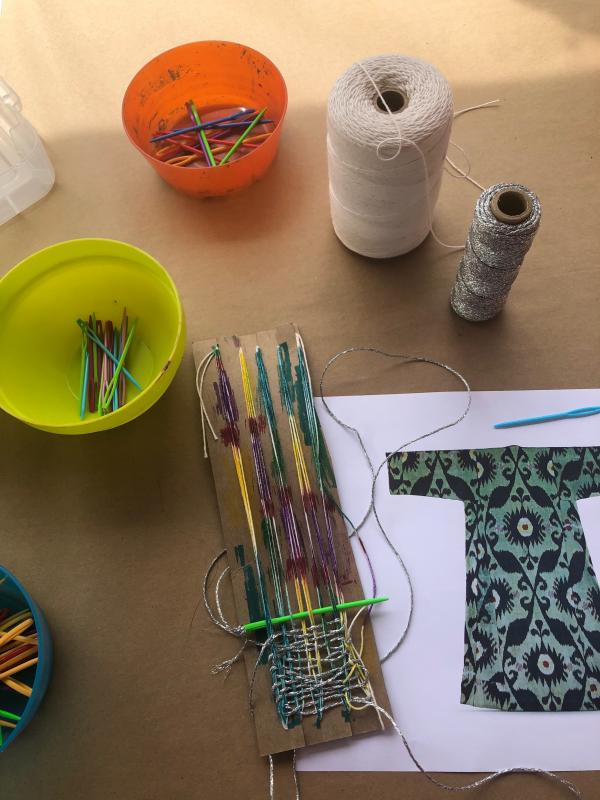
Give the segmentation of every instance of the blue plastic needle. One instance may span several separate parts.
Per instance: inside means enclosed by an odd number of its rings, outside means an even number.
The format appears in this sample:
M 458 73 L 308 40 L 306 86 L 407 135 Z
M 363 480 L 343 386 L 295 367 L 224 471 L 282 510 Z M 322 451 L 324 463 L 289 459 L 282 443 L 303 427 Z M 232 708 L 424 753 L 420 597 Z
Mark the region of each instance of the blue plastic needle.
M 204 123 L 197 124 L 188 127 L 172 130 L 162 134 L 157 135 L 149 140 L 152 142 L 157 142 L 181 134 L 214 127 L 230 121 L 236 120 L 241 117 L 256 113 L 255 109 L 246 109 L 221 118 Z M 242 125 L 246 123 L 238 123 Z
M 493 428 L 501 429 L 531 425 L 564 419 L 578 418 L 591 416 L 596 414 L 600 414 L 600 406 L 592 406 L 574 409 L 567 411 L 540 416 L 513 420 L 504 422 L 496 423 Z

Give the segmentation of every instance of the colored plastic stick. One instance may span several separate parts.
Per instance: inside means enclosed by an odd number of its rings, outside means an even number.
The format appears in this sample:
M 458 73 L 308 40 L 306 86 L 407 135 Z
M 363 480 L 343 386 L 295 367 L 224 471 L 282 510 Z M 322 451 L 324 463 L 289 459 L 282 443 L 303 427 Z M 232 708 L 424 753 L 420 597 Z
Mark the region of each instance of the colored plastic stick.
M 80 406 L 80 418 L 83 419 L 85 415 L 85 411 L 87 398 L 89 378 L 90 363 L 87 348 L 84 355 L 84 374 L 81 387 Z
M 347 609 L 367 606 L 387 601 L 389 597 L 379 597 L 345 602 L 336 605 L 335 607 L 331 605 L 314 609 L 310 611 L 304 611 L 284 616 L 271 618 L 271 624 L 276 625 L 298 619 L 304 619 L 316 615 L 320 615 Z M 242 626 L 246 632 L 256 631 L 266 628 L 267 624 L 265 620 L 247 623 Z
M 216 163 L 214 158 L 204 130 L 201 128 L 198 132 L 198 138 L 207 159 L 209 166 L 214 167 Z M 188 105 L 189 111 L 193 119 L 197 125 L 201 125 L 202 121 L 194 102 L 190 101 Z
M 0 638 L 0 646 L 2 646 L 10 641 L 17 635 L 21 633 L 28 628 L 33 624 L 33 620 L 30 616 L 29 618 L 20 623 L 10 630 L 3 634 Z
M 21 682 L 11 677 L 3 679 L 2 680 L 5 684 L 5 685 L 17 692 L 27 697 L 31 697 L 32 692 L 32 688 Z
M 95 350 L 97 365 L 97 370 L 98 378 L 96 387 L 95 404 L 95 409 L 100 399 L 99 398 L 101 386 L 101 372 L 105 357 L 101 350 L 94 341 L 93 343 Z M 96 327 L 91 330 L 95 330 L 97 338 L 102 342 L 104 339 L 104 333 L 102 321 L 98 320 L 96 322 Z
M 265 107 L 257 115 L 237 141 L 220 162 L 220 166 L 224 165 L 237 150 L 256 125 L 260 123 L 267 109 Z
M 193 146 L 189 145 L 184 142 L 179 142 L 174 139 L 168 139 L 168 141 L 174 145 L 179 149 L 197 155 L 204 155 L 203 151 Z
M 0 709 L 0 717 L 4 717 L 6 719 L 17 722 L 20 720 L 20 716 L 17 715 L 7 711 Z
M 2 654 L 2 658 L 0 660 L 0 670 L 5 669 L 25 658 L 27 658 L 37 650 L 37 644 L 33 645 L 20 645 L 13 648 Z
M 103 416 L 105 412 L 104 403 L 105 390 L 107 383 L 107 379 L 109 366 L 109 362 L 107 358 L 107 353 L 110 353 L 112 358 L 112 353 L 109 349 L 107 344 L 108 340 L 108 322 L 104 325 L 103 346 L 104 352 L 103 352 L 99 390 L 98 401 L 98 415 Z
M 94 377 L 94 370 L 93 368 L 95 364 L 94 348 L 95 346 L 91 340 L 87 337 L 83 330 L 81 334 L 85 337 L 89 363 L 88 377 L 87 396 L 88 408 L 91 413 L 95 410 L 95 401 L 96 389 Z M 91 322 L 92 318 L 90 315 L 89 319 Z
M 3 621 L 0 625 L 0 631 L 4 632 L 13 626 L 18 622 L 20 622 L 31 617 L 31 611 L 27 608 L 15 613 L 11 616 Z
M 125 306 L 124 306 L 120 332 L 120 351 L 122 352 L 125 346 L 128 333 L 128 318 Z M 126 382 L 125 377 L 122 372 L 119 377 L 119 405 L 121 406 L 125 404 L 126 400 Z
M 124 362 L 133 339 L 137 325 L 138 320 L 136 319 L 132 325 L 124 347 L 115 369 L 114 375 L 107 387 L 107 391 L 104 398 L 103 404 L 104 408 L 110 405 L 114 393 L 118 384 L 119 376 L 122 370 L 124 373 Z
M 212 130 L 218 131 L 229 130 L 233 128 L 246 126 L 251 123 L 257 120 L 248 120 L 248 121 L 225 123 L 216 124 L 212 126 Z M 270 119 L 263 119 L 261 120 L 262 124 L 273 124 L 274 121 Z
M 191 155 L 187 154 L 173 157 L 166 160 L 165 163 L 169 164 L 173 166 L 177 166 L 184 167 L 199 160 L 199 159 L 204 158 L 204 154 L 196 155 Z
M 218 139 L 209 137 L 208 141 L 217 145 L 217 149 L 225 150 L 235 144 L 235 140 Z M 252 141 L 249 141 L 254 137 L 248 137 L 250 138 L 244 141 L 242 146 L 248 148 L 255 148 L 259 146 L 259 144 Z
M 533 424 L 537 424 L 564 419 L 580 418 L 600 414 L 600 406 L 592 406 L 573 409 L 568 411 L 560 412 L 541 416 L 519 419 L 494 424 L 494 428 L 501 429 L 524 426 Z
M 100 341 L 96 335 L 83 320 L 79 319 L 78 318 L 77 323 L 98 346 L 114 363 L 115 360 L 113 354 L 106 348 L 102 341 Z M 130 382 L 141 391 L 142 388 L 135 378 L 131 374 L 130 372 L 123 367 L 122 372 Z
M 170 138 L 187 135 L 191 132 L 204 131 L 226 132 L 234 128 L 247 126 L 252 120 L 245 121 L 221 122 L 209 122 L 183 129 L 169 132 L 149 140 L 155 144 Z M 274 124 L 274 120 L 270 119 L 262 119 L 262 124 Z
M 200 128 L 205 129 L 208 127 L 212 127 L 217 124 L 226 122 L 240 118 L 240 117 L 255 113 L 255 109 L 248 109 L 248 110 L 236 112 L 230 115 L 205 123 L 184 128 L 176 129 L 158 135 L 150 139 L 151 142 L 156 142 L 161 141 L 170 137 L 197 131 Z
M 19 611 L 6 619 L 2 620 L 2 624 L 0 626 L 0 631 L 4 632 L 6 631 L 18 622 L 23 622 L 24 619 L 29 619 L 31 612 L 28 608 L 24 608 L 23 611 Z
M 14 666 L 7 670 L 0 673 L 0 680 L 4 681 L 5 680 L 13 675 L 18 673 L 38 663 L 38 658 L 36 657 L 20 664 Z
M 103 397 L 103 390 L 105 378 L 106 362 L 106 355 L 103 353 L 102 358 L 101 366 L 99 370 L 99 382 L 97 404 L 97 411 L 99 416 L 103 416 L 103 407 L 102 403 Z
M 0 730 L 3 726 L 5 728 L 9 728 L 13 729 L 16 728 L 16 724 L 4 720 L 0 720 Z
M 93 365 L 94 387 L 95 392 L 98 382 L 97 352 L 97 345 L 92 341 L 93 359 Z M 95 313 L 93 313 L 90 318 L 91 321 L 88 322 L 92 330 L 96 331 L 96 320 Z
M 85 393 L 83 392 L 87 390 L 87 382 L 85 372 L 85 367 L 87 355 L 87 350 L 89 341 L 82 330 L 81 356 L 80 369 L 79 392 L 80 404 Z M 86 384 L 84 390 L 84 379 Z

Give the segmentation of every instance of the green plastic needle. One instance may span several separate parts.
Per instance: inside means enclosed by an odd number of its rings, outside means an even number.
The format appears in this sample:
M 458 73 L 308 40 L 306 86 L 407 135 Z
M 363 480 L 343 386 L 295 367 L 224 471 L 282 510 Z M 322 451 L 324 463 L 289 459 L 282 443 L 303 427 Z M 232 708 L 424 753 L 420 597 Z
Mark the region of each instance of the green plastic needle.
M 314 609 L 310 611 L 297 612 L 293 614 L 279 617 L 273 617 L 270 621 L 272 625 L 277 625 L 294 620 L 307 618 L 311 616 L 324 614 L 343 610 L 371 605 L 388 601 L 389 597 L 379 597 L 345 602 L 336 605 L 335 607 L 331 605 Z M 242 627 L 247 632 L 265 629 L 268 624 L 265 620 L 245 623 Z
M 220 166 L 226 163 L 229 159 L 241 145 L 253 129 L 260 121 L 266 112 L 268 107 L 264 107 L 259 113 L 226 154 L 220 162 Z
M 214 167 L 216 164 L 213 154 L 204 129 L 200 128 L 198 132 L 206 155 L 210 166 Z M 189 107 L 193 118 L 197 125 L 201 125 L 202 122 L 194 102 L 190 100 L 189 103 Z

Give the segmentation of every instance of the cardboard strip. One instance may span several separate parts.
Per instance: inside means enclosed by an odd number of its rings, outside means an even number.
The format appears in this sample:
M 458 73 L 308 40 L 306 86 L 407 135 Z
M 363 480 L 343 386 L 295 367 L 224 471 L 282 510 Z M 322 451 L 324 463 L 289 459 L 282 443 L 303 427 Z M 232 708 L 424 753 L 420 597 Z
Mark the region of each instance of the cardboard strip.
M 196 367 L 214 345 L 218 345 L 223 363 L 231 384 L 239 413 L 240 450 L 250 499 L 255 530 L 261 532 L 261 511 L 252 455 L 250 433 L 247 425 L 239 359 L 239 347 L 244 350 L 258 414 L 259 406 L 256 394 L 258 379 L 255 355 L 256 347 L 260 346 L 269 378 L 288 481 L 292 490 L 294 510 L 298 521 L 304 520 L 304 513 L 297 483 L 288 420 L 280 402 L 277 363 L 277 347 L 287 342 L 293 368 L 298 364 L 295 326 L 289 325 L 277 329 L 240 337 L 224 337 L 193 344 Z M 278 716 L 272 696 L 270 672 L 262 663 L 256 671 L 253 691 L 254 717 L 259 753 L 265 755 L 381 729 L 381 722 L 372 708 L 353 713 L 346 719 L 340 707 L 327 710 L 318 726 L 315 717 L 306 716 L 300 724 L 285 730 Z M 235 624 L 242 624 L 258 612 L 248 601 L 248 582 L 257 581 L 253 566 L 254 559 L 245 513 L 231 449 L 221 437 L 216 442 L 209 435 L 209 450 L 221 519 L 224 543 L 231 572 L 236 614 Z M 332 512 L 335 548 L 344 600 L 364 598 L 343 518 L 337 509 Z M 379 704 L 386 706 L 387 697 L 370 623 L 365 624 L 363 658 L 369 673 L 369 678 Z M 221 434 L 224 422 L 218 411 L 218 398 L 215 386 L 217 371 L 214 362 L 208 368 L 204 385 L 204 402 L 215 431 Z M 256 667 L 258 649 L 246 648 L 244 658 L 249 684 Z M 318 485 L 311 450 L 303 439 L 302 444 L 312 486 Z M 267 465 L 271 464 L 272 452 L 268 431 L 261 429 L 261 442 Z M 267 550 L 262 535 L 256 535 L 260 561 L 265 565 L 269 563 Z M 324 511 L 319 505 L 319 524 L 325 529 Z M 317 603 L 315 586 L 311 585 L 311 596 L 314 607 Z M 334 487 L 330 492 L 339 510 L 337 493 Z M 289 595 L 294 598 L 292 581 L 288 580 Z M 285 536 L 280 529 L 282 545 L 285 549 Z M 295 403 L 294 409 L 299 425 L 298 409 Z M 277 493 L 273 491 L 274 501 L 279 504 Z

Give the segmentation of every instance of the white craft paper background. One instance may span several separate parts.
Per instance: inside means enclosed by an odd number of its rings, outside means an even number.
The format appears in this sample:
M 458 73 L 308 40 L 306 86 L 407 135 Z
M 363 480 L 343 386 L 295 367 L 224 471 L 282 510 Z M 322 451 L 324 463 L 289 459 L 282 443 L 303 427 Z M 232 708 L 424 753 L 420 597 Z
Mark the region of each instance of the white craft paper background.
M 382 666 L 393 714 L 416 756 L 428 771 L 489 771 L 523 765 L 554 770 L 587 770 L 600 768 L 600 712 L 506 712 L 478 709 L 460 704 L 465 600 L 465 521 L 462 501 L 390 495 L 385 466 L 378 482 L 377 509 L 386 531 L 403 557 L 413 580 L 414 596 L 413 620 L 404 643 Z M 596 446 L 600 444 L 600 416 L 507 430 L 494 430 L 493 422 L 600 403 L 600 390 L 562 390 L 558 391 L 474 392 L 470 415 L 458 425 L 406 448 L 414 450 L 504 447 L 515 444 L 525 446 Z M 360 430 L 369 453 L 375 464 L 402 444 L 457 417 L 466 406 L 464 392 L 328 398 L 328 402 L 338 417 Z M 298 769 L 319 771 L 411 771 L 416 769 L 397 734 L 389 731 L 304 749 L 298 752 Z M 408 600 L 407 584 L 395 559 L 384 542 L 372 519 L 361 532 L 375 568 L 378 594 L 390 596 L 391 601 L 374 609 L 372 618 L 379 653 L 383 656 L 405 625 Z M 343 509 L 354 522 L 360 519 L 368 505 L 371 481 L 365 460 L 353 436 L 339 427 L 317 402 L 317 407 L 332 457 Z M 600 570 L 600 497 L 579 502 L 578 506 L 593 564 Z M 359 547 L 353 544 L 366 597 L 372 592 L 369 572 Z

